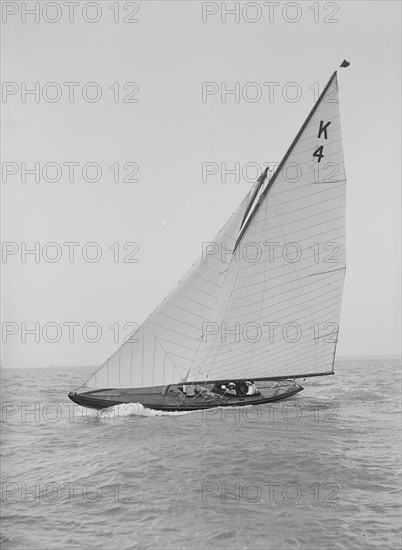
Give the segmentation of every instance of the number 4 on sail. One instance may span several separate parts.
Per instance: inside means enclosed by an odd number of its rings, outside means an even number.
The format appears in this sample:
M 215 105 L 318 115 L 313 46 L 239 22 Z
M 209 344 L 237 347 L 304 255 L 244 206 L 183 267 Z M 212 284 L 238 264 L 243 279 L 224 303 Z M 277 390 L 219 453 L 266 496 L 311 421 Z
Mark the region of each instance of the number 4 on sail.
M 168 411 L 189 411 L 215 407 L 260 404 L 288 397 L 304 389 L 294 379 L 333 374 L 345 270 L 345 173 L 340 121 L 337 74 L 335 70 L 274 173 L 264 172 L 216 237 L 213 244 L 193 265 L 179 283 L 138 329 L 133 340 L 128 340 L 77 390 L 69 394 L 70 399 L 83 406 L 99 409 L 125 403 L 140 403 L 145 407 Z M 273 250 L 282 250 L 277 256 L 271 254 Z M 341 66 L 349 66 L 345 60 Z

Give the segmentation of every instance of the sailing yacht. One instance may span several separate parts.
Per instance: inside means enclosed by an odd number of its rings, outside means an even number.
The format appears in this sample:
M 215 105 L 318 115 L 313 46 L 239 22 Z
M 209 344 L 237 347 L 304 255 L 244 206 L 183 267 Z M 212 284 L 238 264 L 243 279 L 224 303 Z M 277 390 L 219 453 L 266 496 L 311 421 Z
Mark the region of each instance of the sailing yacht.
M 295 379 L 333 374 L 345 271 L 345 173 L 340 118 L 337 71 L 335 70 L 273 175 L 266 170 L 213 240 L 172 291 L 148 317 L 132 338 L 127 341 L 81 386 L 69 395 L 72 401 L 86 407 L 101 409 L 124 403 L 139 403 L 148 408 L 167 411 L 188 411 L 223 406 L 255 405 L 286 398 L 304 389 Z M 258 391 L 250 395 L 246 388 L 255 383 Z M 229 393 L 228 384 L 237 389 Z

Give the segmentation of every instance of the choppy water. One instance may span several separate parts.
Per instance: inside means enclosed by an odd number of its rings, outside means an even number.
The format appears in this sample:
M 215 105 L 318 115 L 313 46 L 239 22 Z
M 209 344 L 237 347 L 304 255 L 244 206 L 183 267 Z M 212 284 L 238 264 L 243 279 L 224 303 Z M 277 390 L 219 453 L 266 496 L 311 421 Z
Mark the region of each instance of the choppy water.
M 97 418 L 95 412 L 82 409 L 68 400 L 67 393 L 79 385 L 88 373 L 85 369 L 2 370 L 2 506 L 3 510 L 2 549 L 160 549 L 313 549 L 362 548 L 395 549 L 400 547 L 400 386 L 401 370 L 399 359 L 341 359 L 337 364 L 337 375 L 304 382 L 305 391 L 285 401 L 258 407 L 226 409 L 177 415 L 155 414 L 128 407 L 115 408 Z

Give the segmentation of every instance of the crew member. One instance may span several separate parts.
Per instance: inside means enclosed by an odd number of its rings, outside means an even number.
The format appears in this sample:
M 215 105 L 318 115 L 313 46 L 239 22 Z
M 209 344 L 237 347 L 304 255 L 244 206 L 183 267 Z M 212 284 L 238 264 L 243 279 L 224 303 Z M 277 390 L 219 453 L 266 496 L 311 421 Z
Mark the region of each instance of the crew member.
M 258 395 L 259 393 L 253 381 L 247 381 L 246 383 L 248 387 L 248 390 L 246 395 Z

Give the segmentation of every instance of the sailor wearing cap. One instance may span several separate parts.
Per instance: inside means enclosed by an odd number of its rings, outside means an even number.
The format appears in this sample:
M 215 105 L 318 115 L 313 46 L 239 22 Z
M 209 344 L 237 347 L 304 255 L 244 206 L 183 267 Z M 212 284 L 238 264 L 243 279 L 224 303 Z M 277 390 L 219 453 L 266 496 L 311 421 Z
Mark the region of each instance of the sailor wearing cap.
M 228 385 L 228 392 L 232 394 L 237 394 L 236 387 L 236 385 L 232 382 L 231 381 Z
M 253 381 L 247 381 L 246 384 L 248 386 L 248 390 L 246 395 L 256 395 L 259 393 Z

